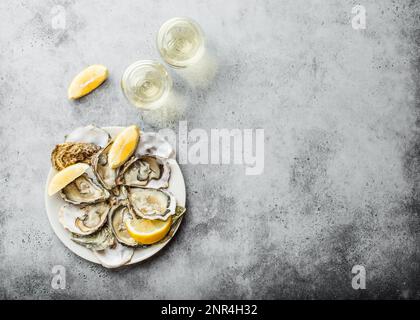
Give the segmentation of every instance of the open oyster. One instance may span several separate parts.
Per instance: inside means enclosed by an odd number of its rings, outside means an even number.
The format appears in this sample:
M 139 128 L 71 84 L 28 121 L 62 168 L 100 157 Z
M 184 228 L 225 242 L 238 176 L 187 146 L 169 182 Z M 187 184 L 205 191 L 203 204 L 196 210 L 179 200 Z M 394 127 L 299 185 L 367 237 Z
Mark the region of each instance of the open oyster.
M 69 231 L 75 234 L 82 235 L 88 235 L 93 233 L 103 226 L 105 224 L 110 208 L 108 204 L 103 202 L 97 204 L 82 206 L 81 207 L 67 204 L 61 207 L 59 211 L 59 220 L 62 225 Z
M 167 160 L 159 157 L 146 155 L 142 156 L 138 156 L 133 157 L 124 165 L 117 178 L 117 184 L 128 186 L 150 188 L 158 189 L 163 188 L 168 188 L 170 176 L 170 167 Z
M 108 158 L 108 154 L 110 149 L 112 145 L 111 141 L 107 146 L 95 155 L 92 159 L 92 164 L 95 174 L 97 178 L 105 188 L 109 190 L 113 189 L 116 185 L 116 181 L 118 169 L 114 169 L 109 165 Z
M 103 250 L 114 245 L 116 241 L 112 232 L 107 225 L 96 232 L 92 234 L 83 236 L 74 234 L 72 240 L 76 243 L 86 247 L 87 248 L 93 250 Z
M 95 144 L 87 143 L 66 142 L 66 143 L 56 145 L 51 155 L 51 161 L 54 168 L 59 171 L 69 166 L 79 162 L 90 164 L 92 156 L 100 150 L 101 148 Z
M 104 130 L 93 125 L 89 125 L 84 127 L 78 127 L 64 138 L 66 142 L 76 142 L 91 143 L 99 146 L 103 148 L 106 146 L 111 139 L 110 135 Z
M 70 203 L 75 204 L 91 204 L 96 203 L 107 200 L 110 196 L 109 192 L 98 184 L 96 183 L 95 178 L 93 172 L 90 167 L 84 174 L 77 178 L 61 190 L 61 195 L 64 200 Z
M 176 208 L 176 200 L 174 196 L 169 192 L 158 189 L 152 189 L 138 188 L 128 187 L 127 190 L 128 199 L 130 210 L 134 212 L 138 216 L 143 218 L 152 220 L 156 219 L 163 220 L 167 220 L 169 216 L 174 215 Z
M 128 208 L 125 204 L 120 204 L 113 207 L 110 211 L 108 217 L 108 222 L 115 237 L 120 243 L 130 246 L 137 246 L 139 245 L 129 234 L 126 228 L 125 219 L 129 218 L 131 217 L 131 213 Z

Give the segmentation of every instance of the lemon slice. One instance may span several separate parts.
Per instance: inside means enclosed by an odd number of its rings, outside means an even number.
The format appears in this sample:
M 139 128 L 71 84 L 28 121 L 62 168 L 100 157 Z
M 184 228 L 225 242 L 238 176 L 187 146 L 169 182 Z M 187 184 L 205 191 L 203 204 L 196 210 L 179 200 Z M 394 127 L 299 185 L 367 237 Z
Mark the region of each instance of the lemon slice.
M 172 220 L 171 216 L 165 221 L 159 220 L 137 219 L 127 219 L 125 222 L 127 231 L 133 239 L 142 244 L 152 244 L 157 242 L 164 238 L 169 231 L 171 226 Z
M 49 196 L 53 195 L 62 189 L 66 186 L 84 173 L 89 167 L 89 165 L 84 163 L 77 163 L 65 168 L 57 173 L 51 180 L 49 184 L 48 191 Z
M 115 139 L 109 151 L 108 159 L 110 166 L 114 169 L 122 165 L 134 152 L 137 146 L 140 136 L 140 131 L 137 126 L 133 125 L 133 126 L 128 127 L 121 132 Z
M 108 75 L 108 71 L 106 67 L 102 65 L 91 65 L 78 74 L 73 80 L 70 85 L 68 89 L 68 99 L 77 99 L 88 94 L 99 86 L 107 79 Z

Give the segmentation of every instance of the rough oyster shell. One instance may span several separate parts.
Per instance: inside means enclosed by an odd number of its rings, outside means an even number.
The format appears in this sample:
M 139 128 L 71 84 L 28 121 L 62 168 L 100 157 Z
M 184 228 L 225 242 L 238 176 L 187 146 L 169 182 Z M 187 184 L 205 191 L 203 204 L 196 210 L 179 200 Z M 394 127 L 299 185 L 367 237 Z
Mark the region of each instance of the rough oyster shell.
M 78 127 L 64 138 L 66 142 L 77 142 L 90 143 L 95 144 L 103 148 L 106 146 L 111 139 L 110 135 L 104 130 L 93 125 L 89 125 L 84 127 Z
M 106 226 L 91 235 L 84 236 L 74 235 L 71 239 L 76 243 L 86 247 L 87 248 L 93 250 L 103 250 L 114 245 L 116 241 L 112 232 L 108 226 Z
M 110 206 L 106 202 L 102 202 L 97 204 L 82 206 L 78 206 L 67 204 L 61 207 L 59 211 L 59 221 L 63 226 L 64 228 L 73 233 L 79 235 L 89 235 L 95 232 L 103 226 L 107 220 L 107 217 L 110 210 Z
M 128 187 L 127 191 L 129 207 L 132 212 L 139 217 L 151 220 L 157 219 L 162 220 L 167 220 L 169 216 L 174 215 L 176 210 L 176 199 L 172 194 L 167 191 L 162 190 L 158 189 L 142 188 L 138 188 Z
M 144 155 L 143 156 L 137 155 L 129 160 L 123 167 L 120 172 L 117 179 L 117 184 L 121 185 L 137 187 L 160 189 L 161 188 L 168 188 L 170 176 L 170 168 L 167 159 L 154 156 Z
M 113 189 L 116 185 L 116 180 L 118 173 L 119 169 L 112 169 L 108 161 L 108 154 L 113 142 L 110 142 L 107 146 L 95 155 L 92 159 L 92 164 L 93 170 L 97 178 L 105 188 L 109 190 Z
M 134 249 L 123 245 L 116 241 L 114 245 L 103 250 L 94 251 L 95 256 L 98 258 L 103 266 L 109 268 L 116 268 L 126 264 L 130 261 L 134 253 Z
M 180 224 L 181 220 L 180 220 L 183 215 L 185 214 L 186 210 L 184 207 L 178 206 L 177 205 L 175 212 L 175 213 L 172 217 L 172 222 L 171 227 L 168 233 L 163 239 L 156 243 L 154 244 L 162 243 L 167 241 L 173 237 L 178 225 Z
M 59 171 L 69 166 L 79 162 L 90 164 L 92 156 L 100 150 L 101 148 L 95 144 L 87 143 L 66 142 L 66 143 L 56 145 L 51 155 L 51 161 L 54 168 Z
M 110 193 L 96 182 L 96 179 L 90 167 L 85 173 L 76 179 L 61 190 L 61 195 L 64 200 L 70 203 L 75 204 L 91 204 L 101 202 L 106 200 L 110 197 Z

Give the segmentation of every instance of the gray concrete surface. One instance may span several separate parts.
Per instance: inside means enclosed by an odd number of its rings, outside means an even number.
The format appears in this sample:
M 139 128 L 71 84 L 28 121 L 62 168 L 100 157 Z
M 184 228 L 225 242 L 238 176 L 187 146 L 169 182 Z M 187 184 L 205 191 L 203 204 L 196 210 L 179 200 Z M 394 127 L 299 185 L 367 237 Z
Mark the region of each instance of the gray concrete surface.
M 118 5 L 110 1 L 7 1 L 0 3 L 0 299 L 193 298 L 420 298 L 419 138 L 418 133 L 419 82 L 420 10 L 418 1 L 394 0 L 361 1 L 367 11 L 367 30 L 353 30 L 351 24 L 353 1 L 118 1 Z M 190 128 L 263 128 L 265 132 L 265 170 L 261 176 L 247 176 L 240 165 L 182 165 L 187 185 L 188 213 L 174 241 L 157 256 L 144 263 L 117 271 L 111 271 L 83 260 L 65 248 L 53 232 L 48 222 L 43 197 L 51 149 L 74 127 L 91 123 L 102 126 L 137 124 L 148 131 L 167 127 L 177 130 L 179 120 L 187 120 Z M 141 114 L 126 102 L 119 87 L 119 80 L 125 67 L 135 60 L 158 57 L 154 40 L 160 24 L 172 16 L 189 16 L 198 21 L 207 36 L 214 77 L 204 87 L 171 69 L 180 108 L 155 116 Z M 77 102 L 66 100 L 67 85 L 85 65 L 104 63 L 110 69 L 110 79 L 98 90 Z M 367 290 L 353 290 L 351 269 L 355 264 L 366 266 Z M 54 290 L 51 285 L 53 265 L 63 265 L 67 271 L 66 290 Z M 54 29 L 52 23 L 55 5 L 65 7 L 66 29 Z

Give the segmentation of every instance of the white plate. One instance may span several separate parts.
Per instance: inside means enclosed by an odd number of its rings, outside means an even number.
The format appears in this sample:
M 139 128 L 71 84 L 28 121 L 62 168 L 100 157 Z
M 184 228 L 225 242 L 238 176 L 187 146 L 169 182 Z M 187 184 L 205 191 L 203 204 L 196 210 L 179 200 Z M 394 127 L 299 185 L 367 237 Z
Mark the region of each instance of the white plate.
M 89 261 L 100 264 L 100 262 L 91 250 L 84 247 L 76 243 L 71 240 L 71 233 L 65 229 L 60 223 L 58 219 L 58 212 L 61 206 L 66 203 L 58 193 L 49 197 L 47 191 L 50 181 L 56 172 L 55 168 L 51 168 L 48 175 L 45 190 L 45 202 L 48 218 L 53 229 L 58 238 L 62 241 L 64 245 L 77 255 Z M 175 196 L 178 205 L 185 207 L 186 195 L 185 182 L 180 168 L 176 160 L 170 159 L 171 175 L 168 190 Z M 136 248 L 133 256 L 131 260 L 128 264 L 132 264 L 140 262 L 152 256 L 162 249 L 171 239 L 166 241 L 146 248 Z M 107 131 L 113 137 L 117 135 L 124 127 L 104 127 L 103 129 Z M 175 234 L 183 218 L 174 227 L 174 234 Z

